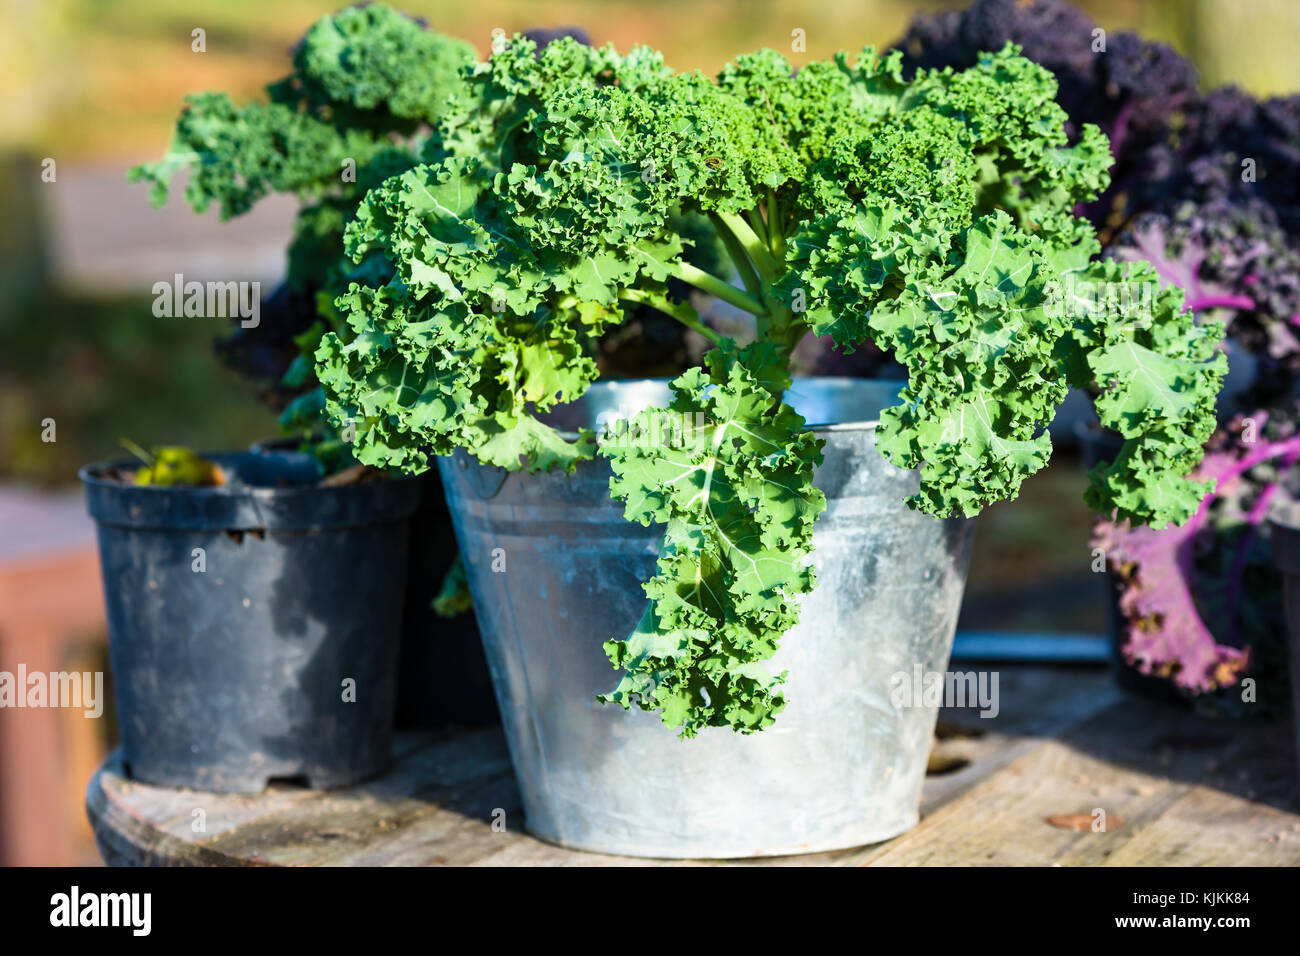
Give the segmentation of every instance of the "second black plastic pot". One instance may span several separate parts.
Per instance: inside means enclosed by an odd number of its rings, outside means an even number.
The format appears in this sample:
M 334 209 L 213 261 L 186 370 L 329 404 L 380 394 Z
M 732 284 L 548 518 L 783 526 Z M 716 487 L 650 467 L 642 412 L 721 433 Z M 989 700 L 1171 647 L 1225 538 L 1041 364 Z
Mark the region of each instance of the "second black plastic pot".
M 420 504 L 412 517 L 407 591 L 398 675 L 397 721 L 400 728 L 431 728 L 450 723 L 475 726 L 498 722 L 500 718 L 484 649 L 473 610 L 446 619 L 433 612 L 432 603 L 459 552 L 439 473 L 436 465 L 419 478 Z
M 302 454 L 277 452 L 209 455 L 232 480 L 217 487 L 138 487 L 113 476 L 130 462 L 104 463 L 81 469 L 90 513 L 97 523 L 123 759 L 132 778 L 151 783 L 224 792 L 258 792 L 274 779 L 290 779 L 319 789 L 349 785 L 381 773 L 390 761 L 397 655 L 402 616 L 408 520 L 417 505 L 418 484 L 410 480 L 385 480 L 333 487 L 318 487 L 314 461 Z
M 1270 519 L 1272 552 L 1275 564 L 1283 574 L 1283 599 L 1286 621 L 1288 650 L 1297 746 L 1300 757 L 1300 507 L 1292 506 L 1276 509 Z

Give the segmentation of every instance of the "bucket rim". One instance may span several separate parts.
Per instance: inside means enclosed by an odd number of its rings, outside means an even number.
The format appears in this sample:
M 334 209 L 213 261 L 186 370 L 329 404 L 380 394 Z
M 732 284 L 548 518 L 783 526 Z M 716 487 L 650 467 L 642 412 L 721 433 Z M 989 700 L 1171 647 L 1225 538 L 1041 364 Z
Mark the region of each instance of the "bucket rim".
M 864 400 L 869 396 L 881 396 L 888 393 L 896 403 L 899 390 L 906 385 L 906 380 L 886 378 L 863 378 L 848 376 L 793 376 L 793 385 L 787 394 L 797 391 L 801 384 L 805 388 L 812 386 L 823 390 L 845 392 L 857 392 L 859 400 Z M 644 377 L 595 381 L 570 405 L 619 389 L 644 392 L 652 389 L 666 392 L 674 379 L 667 377 Z M 874 416 L 854 415 L 843 420 L 807 421 L 805 427 L 816 433 L 834 433 L 872 431 L 880 427 L 881 421 L 878 411 Z M 561 428 L 560 435 L 568 440 L 576 440 L 580 434 L 573 429 Z M 891 406 L 891 401 L 880 406 L 880 410 Z

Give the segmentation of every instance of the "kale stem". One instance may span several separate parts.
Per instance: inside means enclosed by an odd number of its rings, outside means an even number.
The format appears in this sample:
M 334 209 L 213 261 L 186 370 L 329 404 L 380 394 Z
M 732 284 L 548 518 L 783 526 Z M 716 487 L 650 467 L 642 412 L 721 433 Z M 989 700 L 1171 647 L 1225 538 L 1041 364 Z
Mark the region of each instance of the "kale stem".
M 748 255 L 763 282 L 769 284 L 776 281 L 781 271 L 779 265 L 768 248 L 765 241 L 758 236 L 742 216 L 719 211 L 715 215 L 735 237 Z
M 713 295 L 741 309 L 757 316 L 766 314 L 767 308 L 757 299 L 727 282 L 684 261 L 678 261 L 675 265 L 674 274 L 683 281 Z
M 618 297 L 623 300 L 652 307 L 675 319 L 688 328 L 696 332 L 715 346 L 720 346 L 723 340 L 719 333 L 703 324 L 694 308 L 687 303 L 673 303 L 663 294 L 651 294 L 635 288 L 628 288 L 620 291 Z
M 154 456 L 143 449 L 140 445 L 129 439 L 124 437 L 119 439 L 119 443 L 134 456 L 140 460 L 147 467 L 152 468 L 154 463 Z
M 769 188 L 767 192 L 767 219 L 769 246 L 774 257 L 779 260 L 783 257 L 785 242 L 779 200 L 775 189 Z
M 734 234 L 719 218 L 716 213 L 710 212 L 709 217 L 710 221 L 723 244 L 749 294 L 756 298 L 761 298 L 763 294 L 760 280 L 748 255 Z

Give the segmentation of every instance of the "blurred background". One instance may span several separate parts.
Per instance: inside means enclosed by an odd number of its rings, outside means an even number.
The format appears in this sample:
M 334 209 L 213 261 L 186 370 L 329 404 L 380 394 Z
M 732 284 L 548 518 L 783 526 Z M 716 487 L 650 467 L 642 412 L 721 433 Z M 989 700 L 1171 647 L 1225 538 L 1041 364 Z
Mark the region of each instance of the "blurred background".
M 0 584 L 0 670 L 107 670 L 97 558 L 75 475 L 80 464 L 120 454 L 119 439 L 202 448 L 241 447 L 275 432 L 274 418 L 246 385 L 215 362 L 210 341 L 226 331 L 222 319 L 154 317 L 151 285 L 180 271 L 189 279 L 258 280 L 268 293 L 280 276 L 295 204 L 273 195 L 247 216 L 225 225 L 178 202 L 152 210 L 143 187 L 125 183 L 126 167 L 162 155 L 183 96 L 192 90 L 223 89 L 242 101 L 288 71 L 288 50 L 311 22 L 341 5 L 323 0 L 114 0 L 0 0 Z M 807 52 L 788 54 L 796 64 L 867 44 L 887 46 L 903 34 L 912 15 L 964 5 L 924 0 L 484 0 L 474 3 L 392 2 L 487 51 L 493 31 L 580 25 L 598 43 L 653 45 L 676 67 L 714 71 L 732 56 L 765 45 L 788 51 L 793 29 L 805 31 Z M 992 507 L 982 518 L 960 629 L 968 633 L 1101 634 L 1105 626 L 1100 576 L 1089 573 L 1089 517 L 1080 499 L 1085 470 L 1067 450 L 1026 486 L 1020 502 Z M 111 704 L 100 721 L 73 711 L 0 711 L 0 864 L 97 863 L 82 805 L 85 784 L 113 740 Z M 1258 95 L 1300 90 L 1300 5 L 1290 0 L 1081 0 L 1078 4 L 1107 30 L 1132 29 L 1170 44 L 1196 63 L 1206 87 L 1233 82 Z M 206 31 L 206 51 L 192 50 L 193 29 Z

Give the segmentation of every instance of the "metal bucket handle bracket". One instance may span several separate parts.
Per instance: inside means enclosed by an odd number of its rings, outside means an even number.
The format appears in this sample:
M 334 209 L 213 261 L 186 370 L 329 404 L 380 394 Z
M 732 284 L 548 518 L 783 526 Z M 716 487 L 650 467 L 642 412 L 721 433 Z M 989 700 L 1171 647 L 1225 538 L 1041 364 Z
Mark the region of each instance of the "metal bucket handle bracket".
M 499 466 L 484 466 L 480 463 L 473 461 L 464 449 L 457 449 L 453 454 L 457 467 L 467 472 L 468 483 L 480 500 L 489 500 L 498 494 L 510 474 L 508 470 Z

